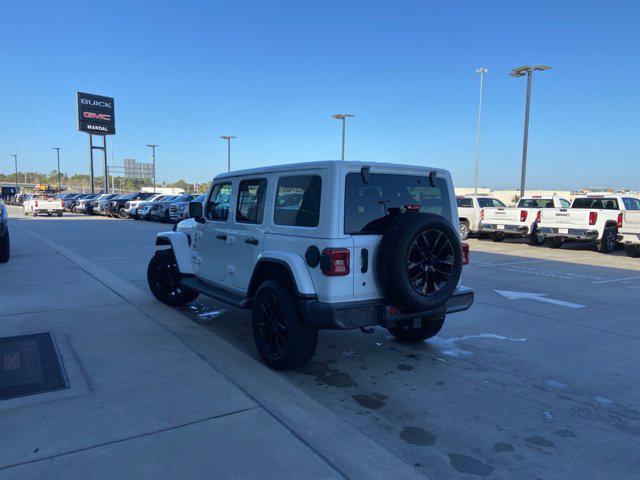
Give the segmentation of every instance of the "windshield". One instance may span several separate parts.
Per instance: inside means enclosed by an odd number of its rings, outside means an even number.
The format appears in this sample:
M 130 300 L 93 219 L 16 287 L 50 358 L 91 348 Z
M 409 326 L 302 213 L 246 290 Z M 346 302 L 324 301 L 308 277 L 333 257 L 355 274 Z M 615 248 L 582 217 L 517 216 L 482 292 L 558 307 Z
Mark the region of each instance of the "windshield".
M 360 173 L 350 173 L 346 176 L 345 195 L 345 234 L 383 233 L 391 219 L 395 214 L 406 211 L 407 206 L 418 208 L 420 212 L 433 213 L 451 220 L 451 208 L 448 188 L 446 180 L 439 178 L 435 178 L 435 186 L 431 186 L 429 177 L 423 176 L 369 173 L 369 181 L 365 183 Z
M 553 208 L 554 206 L 553 199 L 521 199 L 517 206 L 519 208 Z

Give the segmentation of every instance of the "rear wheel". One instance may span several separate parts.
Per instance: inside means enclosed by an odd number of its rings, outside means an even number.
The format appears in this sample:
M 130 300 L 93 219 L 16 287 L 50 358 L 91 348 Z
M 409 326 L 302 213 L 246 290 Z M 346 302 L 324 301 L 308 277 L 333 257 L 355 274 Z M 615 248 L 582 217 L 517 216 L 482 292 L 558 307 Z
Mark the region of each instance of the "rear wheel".
M 262 359 L 268 366 L 276 370 L 284 370 L 298 367 L 308 363 L 315 353 L 318 337 L 318 330 L 314 327 L 305 323 L 300 313 L 296 300 L 290 290 L 275 281 L 266 281 L 259 288 L 253 301 L 252 314 L 252 326 L 255 344 Z
M 36 211 L 35 210 L 31 212 L 31 214 L 34 218 L 35 217 L 38 215 Z
M 546 239 L 546 245 L 551 248 L 558 249 L 556 248 L 561 248 L 564 242 L 562 238 L 558 237 L 554 237 Z
M 499 232 L 491 232 L 490 235 L 490 237 L 493 242 L 501 242 L 503 241 L 505 237 L 504 234 L 503 234 Z
M 470 234 L 470 226 L 468 221 L 467 220 L 464 220 L 460 221 L 460 228 L 461 236 L 462 240 L 467 240 Z
M 598 252 L 607 254 L 612 252 L 615 248 L 617 235 L 617 232 L 615 228 L 606 228 L 604 232 L 601 240 L 597 242 L 597 248 Z
M 538 231 L 537 227 L 534 227 L 531 234 L 529 236 L 529 241 L 530 245 L 536 246 L 540 246 L 544 244 L 545 242 L 545 238 L 538 233 Z
M 126 208 L 123 207 L 118 210 L 118 217 L 121 219 L 126 219 L 127 217 L 127 213 Z
M 626 255 L 630 257 L 636 258 L 640 258 L 640 245 L 625 245 L 624 247 Z
M 180 274 L 174 254 L 172 250 L 158 250 L 149 262 L 147 273 L 148 284 L 151 291 L 156 298 L 163 303 L 172 306 L 182 306 L 194 300 L 198 297 L 199 293 L 184 287 L 180 284 Z
M 64 213 L 61 212 L 57 213 L 57 215 L 58 217 L 62 217 L 64 215 L 62 214 Z
M 9 260 L 10 256 L 10 241 L 8 228 L 5 227 L 4 233 L 0 234 L 0 263 L 5 263 Z
M 433 337 L 438 334 L 444 325 L 445 315 L 440 315 L 436 316 L 424 317 L 418 320 L 419 326 L 414 326 L 415 321 L 410 321 L 406 324 L 388 328 L 389 332 L 399 340 L 405 342 L 419 342 Z

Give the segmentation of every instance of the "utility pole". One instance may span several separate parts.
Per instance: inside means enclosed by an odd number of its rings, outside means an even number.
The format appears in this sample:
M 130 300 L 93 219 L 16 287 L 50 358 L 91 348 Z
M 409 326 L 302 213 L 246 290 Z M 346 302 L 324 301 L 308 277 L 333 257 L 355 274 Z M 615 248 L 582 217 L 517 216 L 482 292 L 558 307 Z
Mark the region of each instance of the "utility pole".
M 58 187 L 59 192 L 61 189 L 61 181 L 60 162 L 60 151 L 61 147 L 52 147 L 52 149 L 56 150 L 57 154 L 57 167 Z
M 543 71 L 551 69 L 551 66 L 540 65 L 535 66 L 524 66 L 513 69 L 509 76 L 518 77 L 527 76 L 527 82 L 526 99 L 525 114 L 524 137 L 523 143 L 522 164 L 520 194 L 521 199 L 525 193 L 526 168 L 528 143 L 529 118 L 530 110 L 531 84 L 534 71 Z
M 485 67 L 481 67 L 476 69 L 476 73 L 480 75 L 480 87 L 478 109 L 477 132 L 476 156 L 475 167 L 474 192 L 476 196 L 478 193 L 479 171 L 480 143 L 480 137 L 481 117 L 482 107 L 483 85 L 483 80 L 484 74 L 488 72 L 488 69 Z
M 346 119 L 349 118 L 355 117 L 355 115 L 353 114 L 335 114 L 331 117 L 338 120 L 342 120 L 342 141 L 341 156 L 341 160 L 345 161 L 345 147 L 346 125 Z
M 231 140 L 237 138 L 234 136 L 228 136 L 224 135 L 226 136 L 220 136 L 220 138 L 227 141 L 228 151 L 228 172 L 232 171 L 231 170 Z
M 147 144 L 146 146 L 151 148 L 152 150 L 153 175 L 153 193 L 156 193 L 156 156 L 155 152 L 156 148 L 160 145 L 154 144 Z
M 19 155 L 15 154 L 10 155 L 14 158 L 15 172 L 15 177 L 16 193 L 17 195 L 18 185 L 18 175 L 17 160 L 18 156 Z

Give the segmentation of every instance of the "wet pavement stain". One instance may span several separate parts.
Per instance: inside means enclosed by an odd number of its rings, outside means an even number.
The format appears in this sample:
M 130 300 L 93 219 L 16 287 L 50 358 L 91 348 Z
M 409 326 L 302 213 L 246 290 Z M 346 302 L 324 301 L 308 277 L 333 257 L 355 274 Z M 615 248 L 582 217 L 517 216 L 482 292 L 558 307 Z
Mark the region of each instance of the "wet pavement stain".
M 499 442 L 494 445 L 494 450 L 498 452 L 512 452 L 514 449 L 513 445 L 507 442 Z
M 489 476 L 493 471 L 493 467 L 484 463 L 479 460 L 469 456 L 461 454 L 449 454 L 450 463 L 453 468 L 459 472 L 479 476 Z
M 436 436 L 430 432 L 423 429 L 419 427 L 411 426 L 405 426 L 399 435 L 401 439 L 407 443 L 414 445 L 421 446 L 431 446 L 435 445 L 436 441 Z
M 533 445 L 541 447 L 553 447 L 555 446 L 554 442 L 548 440 L 543 437 L 536 435 L 537 436 L 533 436 L 525 438 L 525 440 L 529 445 Z
M 398 369 L 404 371 L 410 371 L 415 369 L 415 367 L 410 365 L 402 364 L 401 364 L 397 366 Z
M 387 404 L 381 400 L 365 394 L 356 394 L 351 397 L 359 404 L 369 409 L 373 410 L 377 410 L 385 406 Z
M 315 376 L 316 382 L 335 387 L 344 388 L 356 386 L 358 385 L 349 374 L 338 370 L 329 366 L 326 362 L 312 362 L 297 370 L 300 373 L 307 375 Z
M 445 384 L 445 382 L 443 381 L 439 381 L 435 383 L 437 384 L 435 385 L 441 386 Z
M 552 432 L 555 434 L 563 438 L 577 438 L 577 435 L 573 430 L 569 429 L 563 429 Z

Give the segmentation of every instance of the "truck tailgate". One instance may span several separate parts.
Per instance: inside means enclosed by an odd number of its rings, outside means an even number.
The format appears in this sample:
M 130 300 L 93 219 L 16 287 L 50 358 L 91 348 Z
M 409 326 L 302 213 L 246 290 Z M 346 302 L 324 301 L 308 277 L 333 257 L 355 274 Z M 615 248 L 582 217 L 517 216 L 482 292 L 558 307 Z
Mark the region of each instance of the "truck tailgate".
M 589 224 L 589 209 L 571 209 L 561 208 L 559 209 L 541 209 L 541 224 L 547 225 L 551 225 L 555 224 L 560 225 L 565 225 L 569 224 L 575 226 L 583 225 L 586 226 Z
M 623 224 L 624 228 L 640 229 L 640 211 L 632 211 L 624 211 Z
M 520 213 L 521 209 L 513 208 L 509 208 L 499 207 L 495 208 L 491 207 L 492 208 L 484 208 L 484 221 L 488 223 L 501 223 L 506 221 L 509 223 L 520 223 Z

